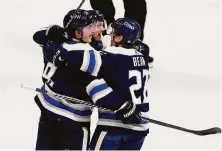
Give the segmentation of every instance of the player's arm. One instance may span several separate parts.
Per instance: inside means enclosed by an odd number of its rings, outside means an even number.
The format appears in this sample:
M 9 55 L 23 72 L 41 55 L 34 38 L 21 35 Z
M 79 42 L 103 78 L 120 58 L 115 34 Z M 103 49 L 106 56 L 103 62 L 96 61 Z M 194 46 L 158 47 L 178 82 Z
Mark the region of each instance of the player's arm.
M 51 46 L 47 45 L 50 41 L 53 41 L 59 44 L 61 44 L 65 42 L 67 38 L 65 32 L 64 33 L 63 28 L 57 25 L 50 25 L 50 26 L 43 28 L 36 32 L 35 32 L 33 36 L 33 40 L 43 48 L 44 61 L 44 63 L 46 59 L 49 62 L 53 62 L 53 57 L 55 52 L 52 51 Z M 64 64 L 60 62 L 56 65 L 59 66 Z
M 54 54 L 53 61 L 53 62 L 55 65 L 59 62 L 64 61 L 66 62 L 68 66 L 71 66 L 76 69 L 80 70 L 89 74 L 93 76 L 97 76 L 100 71 L 102 64 L 102 59 L 99 52 L 95 50 L 92 47 L 92 50 L 69 50 L 65 49 L 65 43 L 63 46 L 60 44 L 50 41 L 51 42 L 48 42 L 46 46 L 43 47 L 49 47 Z M 69 47 L 68 45 L 67 47 Z
M 51 41 L 56 42 L 61 44 L 65 42 L 67 39 L 66 35 L 62 27 L 61 27 L 57 25 L 50 25 L 50 26 L 43 28 L 38 31 L 34 33 L 33 38 L 34 41 L 41 46 L 42 46 L 46 45 L 48 41 Z
M 121 96 L 108 85 L 104 79 L 99 79 L 93 76 L 89 75 L 90 76 L 91 76 L 89 81 L 87 81 L 88 83 L 86 87 L 86 91 L 88 95 L 89 95 L 93 102 L 95 104 L 98 106 L 107 108 L 115 112 L 117 116 L 119 116 L 123 123 L 127 124 L 134 123 L 140 123 L 141 120 L 140 113 L 136 108 L 135 104 L 132 103 L 132 102 L 124 100 Z
M 39 30 L 40 31 L 35 32 L 33 36 L 33 40 L 42 47 L 44 45 L 47 43 L 46 35 L 45 34 L 47 30 L 47 28 L 43 28 Z

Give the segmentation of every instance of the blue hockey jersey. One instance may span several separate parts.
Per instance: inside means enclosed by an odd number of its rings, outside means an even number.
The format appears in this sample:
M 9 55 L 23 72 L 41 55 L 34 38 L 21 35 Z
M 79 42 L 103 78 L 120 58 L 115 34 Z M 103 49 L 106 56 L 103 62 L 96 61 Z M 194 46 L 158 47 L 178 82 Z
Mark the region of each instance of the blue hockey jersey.
M 107 102 L 111 102 L 114 98 L 118 102 L 109 106 L 105 105 L 102 107 L 111 107 L 111 109 L 116 110 L 126 101 L 108 86 L 104 79 L 95 77 L 88 74 L 76 68 L 76 69 L 69 65 L 65 66 L 57 67 L 52 64 L 53 63 L 48 62 L 43 73 L 43 77 L 48 80 L 42 87 L 43 90 L 52 91 L 57 93 L 87 101 L 91 101 L 91 97 L 87 94 L 86 87 L 91 83 L 96 83 L 100 86 L 92 91 L 99 94 L 95 96 L 97 99 L 108 100 Z M 80 104 L 68 104 L 66 100 L 56 98 L 52 96 L 45 94 L 38 94 L 39 99 L 44 108 L 52 112 L 78 122 L 89 122 L 90 120 L 91 110 L 88 106 Z M 62 45 L 68 50 L 68 56 L 72 56 L 73 52 L 77 51 L 81 51 L 81 52 L 93 50 L 93 48 L 88 44 L 77 42 L 72 41 L 68 41 Z M 97 60 L 97 66 L 100 67 L 101 65 L 101 60 Z M 95 74 L 98 71 L 94 71 Z
M 148 79 L 148 65 L 144 58 L 142 54 L 138 52 L 134 49 L 128 49 L 120 47 L 109 47 L 105 50 L 99 52 L 94 50 L 82 51 L 72 51 L 71 55 L 64 55 L 64 59 L 75 68 L 77 68 L 84 72 L 88 73 L 99 78 L 103 78 L 111 88 L 120 94 L 125 100 L 132 101 L 137 105 L 137 107 L 146 118 L 149 110 L 148 93 L 147 87 Z M 119 127 L 139 131 L 148 131 L 148 121 L 142 120 L 140 124 L 123 124 L 120 119 L 116 116 L 114 112 L 107 111 L 103 110 L 99 110 L 99 118 L 98 125 L 102 125 L 112 127 Z M 112 100 L 104 99 L 102 94 L 96 91 L 102 88 L 103 81 L 93 80 L 86 88 L 87 93 L 92 99 L 96 103 L 101 106 L 106 106 L 109 108 L 118 102 L 116 100 Z M 67 49 L 64 45 L 63 47 Z

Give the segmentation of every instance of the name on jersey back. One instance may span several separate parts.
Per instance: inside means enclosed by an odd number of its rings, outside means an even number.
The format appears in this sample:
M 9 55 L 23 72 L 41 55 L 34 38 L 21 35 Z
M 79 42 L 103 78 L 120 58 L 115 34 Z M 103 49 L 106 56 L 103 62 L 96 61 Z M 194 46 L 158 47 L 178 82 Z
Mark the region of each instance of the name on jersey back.
M 142 56 L 138 56 L 136 57 L 132 57 L 134 66 L 146 66 L 144 58 Z

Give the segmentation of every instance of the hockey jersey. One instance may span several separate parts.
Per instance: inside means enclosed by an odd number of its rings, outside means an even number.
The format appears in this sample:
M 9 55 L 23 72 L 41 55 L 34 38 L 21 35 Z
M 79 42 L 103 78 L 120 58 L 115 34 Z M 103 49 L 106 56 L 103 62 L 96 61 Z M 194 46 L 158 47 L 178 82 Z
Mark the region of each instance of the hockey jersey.
M 54 66 L 52 63 L 48 62 L 44 70 L 43 75 L 44 79 L 47 79 L 47 81 L 42 87 L 43 90 L 51 91 L 68 96 L 91 102 L 91 97 L 87 93 L 86 88 L 89 84 L 96 83 L 98 87 L 91 92 L 91 94 L 96 94 L 93 99 L 108 100 L 107 102 L 112 102 L 110 101 L 115 100 L 118 102 L 110 106 L 106 105 L 102 107 L 111 107 L 111 109 L 116 110 L 126 101 L 108 86 L 104 79 L 95 77 L 88 74 L 76 68 L 76 69 L 71 65 L 64 66 L 58 67 Z M 90 107 L 82 104 L 70 104 L 65 100 L 56 98 L 50 95 L 39 93 L 38 97 L 43 107 L 52 112 L 59 115 L 73 120 L 79 122 L 90 122 L 91 109 Z M 68 50 L 67 54 L 72 58 L 74 52 L 78 51 L 83 52 L 93 50 L 93 48 L 88 44 L 72 41 L 68 41 L 62 46 Z M 96 67 L 92 74 L 97 74 L 101 65 L 101 59 L 96 57 Z M 87 68 L 84 64 L 81 68 Z M 90 64 L 90 70 L 94 69 Z M 99 55 L 98 51 L 96 55 Z
M 143 117 L 148 117 L 149 106 L 148 97 L 148 71 L 149 69 L 148 64 L 145 60 L 142 54 L 134 49 L 128 49 L 120 47 L 109 47 L 102 51 L 99 52 L 94 50 L 82 51 L 73 51 L 71 55 L 65 55 L 63 56 L 66 61 L 74 67 L 79 69 L 84 72 L 86 72 L 93 76 L 97 76 L 99 78 L 103 78 L 112 89 L 119 93 L 124 100 L 133 101 L 141 112 Z M 120 119 L 116 116 L 114 112 L 102 110 L 99 110 L 99 120 L 97 124 L 110 127 L 119 127 L 132 130 L 139 131 L 148 131 L 148 121 L 143 120 L 138 124 L 123 124 Z M 115 103 L 119 102 L 115 100 L 107 100 L 110 98 L 105 99 L 95 90 L 102 88 L 102 81 L 94 80 L 86 86 L 86 93 L 90 96 L 94 103 L 96 103 L 101 106 L 107 106 L 107 108 L 113 107 Z

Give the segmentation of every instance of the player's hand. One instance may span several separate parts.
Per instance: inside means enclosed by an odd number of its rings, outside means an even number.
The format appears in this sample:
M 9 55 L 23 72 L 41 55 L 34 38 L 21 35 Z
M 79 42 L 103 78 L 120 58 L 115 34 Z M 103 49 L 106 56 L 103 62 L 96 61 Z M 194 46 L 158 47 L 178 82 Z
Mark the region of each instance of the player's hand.
M 131 102 L 127 101 L 120 109 L 116 111 L 116 114 L 119 118 L 120 116 L 120 118 L 124 124 L 136 124 L 140 123 L 141 119 L 140 114 L 141 113 L 137 110 L 136 105 Z
M 140 40 L 136 41 L 135 45 L 135 49 L 143 54 L 144 58 L 146 61 L 146 62 L 151 63 L 153 63 L 154 59 L 150 56 L 149 57 L 150 51 L 150 49 L 148 45 L 144 43 Z
M 50 25 L 47 29 L 45 33 L 46 37 L 48 41 L 52 41 L 57 43 L 60 44 L 64 43 L 67 39 L 66 33 L 64 32 L 63 28 L 57 25 Z

